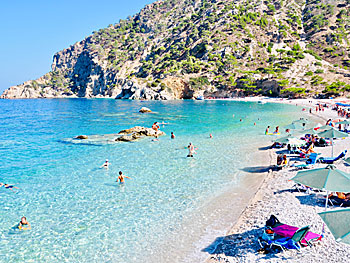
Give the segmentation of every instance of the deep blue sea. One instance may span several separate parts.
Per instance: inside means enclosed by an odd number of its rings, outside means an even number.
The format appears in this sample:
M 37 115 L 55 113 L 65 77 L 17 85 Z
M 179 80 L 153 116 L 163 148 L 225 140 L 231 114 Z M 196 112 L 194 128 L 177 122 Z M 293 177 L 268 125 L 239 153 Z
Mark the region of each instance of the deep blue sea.
M 249 191 L 243 183 L 245 175 L 242 168 L 256 165 L 252 153 L 261 145 L 266 147 L 272 136 L 264 136 L 266 126 L 286 125 L 302 116 L 300 108 L 290 105 L 266 103 L 223 101 L 127 101 L 104 99 L 39 99 L 35 100 L 0 100 L 0 181 L 20 187 L 14 191 L 0 187 L 0 262 L 157 262 L 156 258 L 164 258 L 158 262 L 172 261 L 161 255 L 165 244 L 173 244 L 165 249 L 174 254 L 195 254 L 206 246 L 198 241 L 209 234 L 213 222 L 205 207 L 209 207 L 212 201 L 226 191 L 234 192 L 238 189 Z M 167 134 L 154 143 L 150 137 L 131 143 L 107 143 L 100 141 L 85 143 L 71 143 L 70 139 L 78 135 L 95 135 L 112 134 L 137 125 L 150 127 L 154 121 L 169 123 L 160 128 Z M 32 230 L 21 231 L 13 228 L 25 215 L 32 226 Z M 188 142 L 193 143 L 198 149 L 194 158 L 186 158 Z M 130 177 L 122 187 L 116 181 L 118 170 Z M 145 105 L 155 112 L 151 114 L 141 114 L 137 111 Z M 107 157 L 112 165 L 108 170 L 99 168 Z M 175 133 L 176 139 L 170 140 L 170 131 Z M 173 257 L 173 262 L 181 261 L 179 257 Z M 208 138 L 211 132 L 214 138 Z M 237 196 L 237 203 L 242 201 Z M 232 213 L 240 213 L 232 209 Z

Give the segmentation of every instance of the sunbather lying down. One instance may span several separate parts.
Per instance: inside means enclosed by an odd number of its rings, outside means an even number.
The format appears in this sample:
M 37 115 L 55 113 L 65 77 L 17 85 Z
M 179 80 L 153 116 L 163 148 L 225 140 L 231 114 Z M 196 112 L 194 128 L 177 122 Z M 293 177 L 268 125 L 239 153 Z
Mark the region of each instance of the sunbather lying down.
M 327 197 L 330 198 L 331 198 L 335 196 L 338 198 L 343 200 L 346 201 L 350 200 L 350 193 L 348 193 L 336 192 L 334 196 L 334 193 L 332 193 Z

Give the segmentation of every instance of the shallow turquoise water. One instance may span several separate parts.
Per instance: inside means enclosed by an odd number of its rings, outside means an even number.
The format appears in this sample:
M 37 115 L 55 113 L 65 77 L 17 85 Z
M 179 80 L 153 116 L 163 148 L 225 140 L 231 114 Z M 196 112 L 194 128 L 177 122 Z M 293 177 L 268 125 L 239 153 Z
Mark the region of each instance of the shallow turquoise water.
M 155 248 L 181 228 L 181 221 L 221 191 L 231 186 L 239 186 L 242 174 L 240 168 L 254 165 L 249 156 L 249 145 L 261 142 L 264 146 L 269 138 L 263 134 L 267 125 L 275 126 L 287 124 L 300 116 L 300 109 L 290 105 L 221 101 L 190 101 L 150 102 L 74 99 L 55 99 L 51 100 L 0 100 L 0 168 L 0 182 L 14 184 L 20 188 L 16 193 L 0 187 L 0 262 L 148 262 L 148 255 L 156 253 Z M 170 123 L 160 128 L 168 134 L 155 143 L 148 138 L 138 142 L 130 143 L 80 145 L 68 143 L 61 140 L 79 135 L 110 134 L 137 125 L 150 127 L 154 121 Z M 19 231 L 11 229 L 24 214 L 31 223 L 32 231 Z M 115 181 L 119 169 L 132 178 L 121 188 Z M 186 158 L 187 152 L 185 148 L 190 141 L 199 148 L 194 159 Z M 107 157 L 112 164 L 109 170 L 97 169 Z M 139 114 L 138 110 L 143 106 L 151 108 L 155 114 Z M 171 130 L 177 135 L 175 140 L 169 139 Z M 214 139 L 209 139 L 209 133 L 213 133 Z

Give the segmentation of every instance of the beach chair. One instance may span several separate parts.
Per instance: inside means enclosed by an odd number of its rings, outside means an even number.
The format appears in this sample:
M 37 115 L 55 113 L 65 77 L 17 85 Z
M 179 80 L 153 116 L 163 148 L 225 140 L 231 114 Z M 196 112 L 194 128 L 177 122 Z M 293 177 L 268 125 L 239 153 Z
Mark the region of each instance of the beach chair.
M 293 166 L 299 169 L 304 168 L 308 168 L 314 165 L 318 160 L 318 154 L 316 153 L 311 153 L 309 157 L 304 164 L 296 165 Z
M 332 158 L 328 158 L 320 157 L 319 160 L 321 163 L 332 164 L 337 161 L 341 159 L 345 158 L 346 154 L 347 154 L 347 150 L 346 150 L 342 152 L 336 157 Z
M 299 251 L 300 251 L 301 247 L 301 244 L 302 240 L 305 240 L 305 235 L 309 232 L 310 228 L 309 226 L 304 226 L 306 227 L 301 228 L 296 231 L 292 237 L 286 237 L 278 239 L 273 240 L 269 240 L 268 243 L 271 249 L 273 247 L 271 246 L 276 246 L 280 248 L 281 248 L 282 252 L 290 249 L 295 249 Z

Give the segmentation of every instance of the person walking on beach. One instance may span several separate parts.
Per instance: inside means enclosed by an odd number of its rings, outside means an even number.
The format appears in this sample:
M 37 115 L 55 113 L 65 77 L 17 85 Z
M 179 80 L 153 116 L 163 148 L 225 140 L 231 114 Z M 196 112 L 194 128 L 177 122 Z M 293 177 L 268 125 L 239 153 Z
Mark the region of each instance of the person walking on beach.
M 195 157 L 192 155 L 196 153 L 195 149 L 196 150 L 195 146 L 190 142 L 187 148 L 188 148 L 189 152 L 187 156 L 188 157 Z
M 125 182 L 125 178 L 132 179 L 130 177 L 123 175 L 124 174 L 120 171 L 119 170 L 119 175 L 116 181 L 116 182 L 120 182 L 120 184 L 124 184 Z
M 105 162 L 105 164 L 104 162 L 100 168 L 104 168 L 108 169 L 110 164 L 107 158 Z

